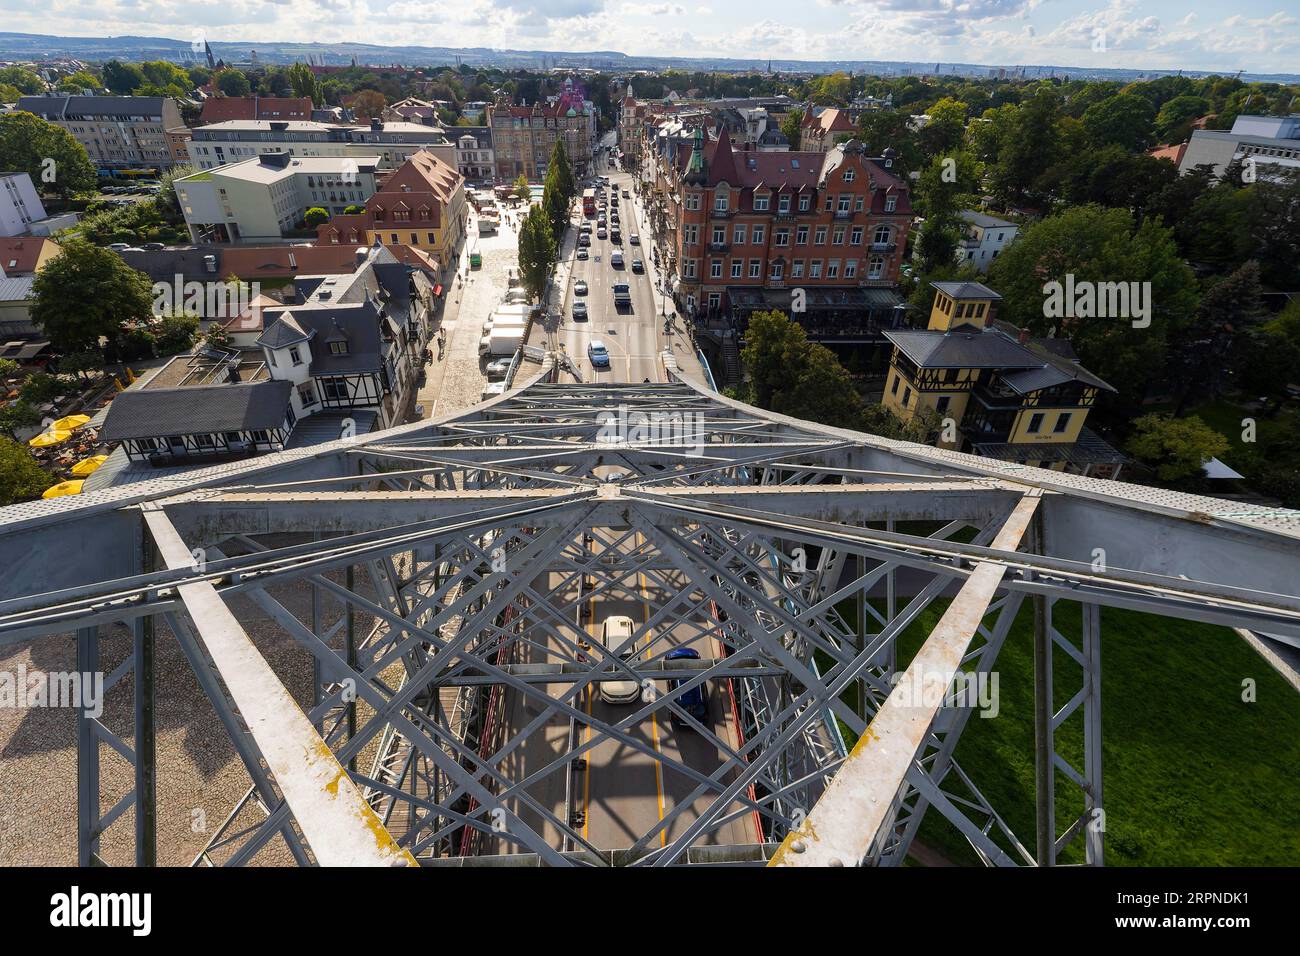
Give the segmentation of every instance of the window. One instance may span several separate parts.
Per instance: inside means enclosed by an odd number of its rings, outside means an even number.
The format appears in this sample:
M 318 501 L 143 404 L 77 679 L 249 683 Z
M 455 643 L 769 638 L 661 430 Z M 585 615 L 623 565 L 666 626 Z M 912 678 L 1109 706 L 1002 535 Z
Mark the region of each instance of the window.
M 1072 413 L 1060 413 L 1057 418 L 1053 431 L 1056 434 L 1061 434 L 1067 431 L 1072 417 Z
M 711 309 L 716 309 L 720 306 L 721 298 L 721 293 L 715 292 L 708 293 L 708 307 Z
M 905 388 L 901 404 L 905 408 L 908 406 L 911 398 L 912 392 L 911 387 Z
M 695 245 L 698 241 L 698 225 L 684 225 L 683 242 L 687 245 Z
M 330 401 L 350 401 L 350 394 L 346 379 L 340 378 L 324 378 L 320 380 L 326 399 Z
M 771 264 L 771 279 L 779 281 L 783 279 L 784 271 L 784 264 L 778 261 Z
M 791 273 L 791 278 L 802 278 L 804 273 L 804 260 L 799 259 L 792 262 Z
M 855 177 L 854 170 L 850 169 L 846 169 L 843 176 L 843 182 L 850 183 L 854 181 Z
M 329 342 L 329 347 L 331 354 L 339 355 L 348 354 L 348 344 L 346 340 L 337 340 Z
M 301 404 L 305 408 L 309 408 L 317 403 L 317 397 L 312 383 L 305 383 L 298 386 L 298 392 Z
M 845 260 L 843 276 L 847 279 L 856 277 L 857 265 L 858 260 L 854 259 Z
M 715 196 L 714 210 L 718 212 L 726 212 L 729 207 L 729 197 L 727 193 L 723 192 L 719 192 Z
M 302 364 L 300 352 L 297 346 L 291 346 L 289 352 L 292 366 L 298 366 Z
M 810 261 L 809 268 L 809 278 L 816 279 L 820 278 L 822 273 L 822 260 L 818 259 Z
M 880 226 L 875 231 L 873 235 L 873 244 L 886 244 L 890 242 L 891 230 L 889 226 Z
M 900 378 L 899 378 L 896 373 L 893 377 L 891 392 L 892 395 L 897 395 L 898 390 L 900 382 Z
M 943 396 L 938 399 L 936 403 L 936 411 L 941 415 L 947 414 L 951 399 L 949 396 Z
M 722 274 L 722 259 L 712 259 L 710 267 L 710 278 L 721 278 Z
M 826 272 L 826 278 L 831 279 L 838 278 L 839 272 L 840 260 L 836 259 L 828 260 Z
M 774 245 L 780 247 L 784 247 L 789 245 L 789 229 L 785 228 L 779 228 L 774 231 Z
M 734 229 L 734 243 L 738 245 L 746 244 L 747 228 L 745 225 L 736 225 Z
M 818 226 L 815 233 L 814 244 L 818 245 L 822 245 L 826 244 L 827 234 L 828 231 L 826 226 Z
M 689 259 L 685 261 L 685 274 L 687 278 L 697 278 L 698 260 L 694 259 Z
M 852 196 L 848 194 L 839 196 L 837 211 L 840 213 L 849 213 Z
M 884 271 L 884 257 L 877 255 L 869 258 L 868 271 L 868 279 L 879 279 L 883 277 Z
M 800 225 L 796 231 L 796 243 L 802 245 L 808 243 L 809 227 L 805 225 Z
M 862 243 L 863 235 L 863 227 L 857 226 L 850 231 L 850 245 L 859 245 Z
M 755 193 L 753 200 L 753 207 L 755 211 L 768 211 L 770 198 L 768 194 L 759 194 Z
M 762 259 L 751 259 L 749 265 L 749 278 L 761 278 L 761 271 Z
M 807 194 L 799 196 L 798 207 L 799 211 L 807 211 L 810 209 L 811 197 Z
M 790 211 L 790 197 L 787 193 L 780 196 L 778 204 L 778 212 L 784 214 Z
M 731 278 L 742 278 L 743 273 L 744 259 L 731 259 Z
M 724 226 L 714 226 L 712 232 L 712 236 L 711 243 L 719 245 L 725 244 L 726 238 L 726 231 Z
M 760 245 L 765 242 L 766 234 L 766 227 L 763 225 L 753 225 L 752 236 L 752 244 Z
M 837 245 L 843 245 L 845 237 L 845 229 L 842 225 L 834 229 L 832 235 L 832 244 Z
M 1027 428 L 1027 433 L 1032 434 L 1036 434 L 1040 432 L 1044 417 L 1044 413 L 1035 413 L 1031 415 Z
M 897 198 L 891 195 L 886 197 L 885 204 L 885 212 L 893 212 L 896 210 Z
M 685 209 L 693 211 L 698 211 L 701 207 L 701 197 L 699 192 L 691 192 L 686 195 L 685 200 Z

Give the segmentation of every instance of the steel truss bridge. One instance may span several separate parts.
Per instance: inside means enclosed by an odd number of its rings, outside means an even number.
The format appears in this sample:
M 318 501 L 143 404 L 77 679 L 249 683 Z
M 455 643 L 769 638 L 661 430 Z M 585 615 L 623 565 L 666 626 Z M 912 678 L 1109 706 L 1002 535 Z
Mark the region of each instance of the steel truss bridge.
M 243 865 L 280 841 L 300 865 L 668 865 L 673 864 L 900 865 L 927 811 L 947 817 L 987 865 L 1050 865 L 1076 840 L 1091 865 L 1104 862 L 1100 608 L 1121 608 L 1256 631 L 1300 645 L 1300 512 L 1260 510 L 1212 499 L 1028 468 L 816 425 L 753 409 L 676 375 L 670 385 L 553 384 L 550 365 L 520 388 L 460 415 L 62 500 L 0 510 L 0 645 L 75 634 L 79 672 L 97 672 L 106 633 L 129 628 L 132 652 L 105 679 L 133 694 L 134 729 L 120 733 L 84 713 L 77 718 L 78 861 L 94 865 L 109 827 L 132 827 L 136 864 L 156 862 L 155 642 L 177 640 L 249 776 L 250 785 L 194 864 Z M 953 753 L 973 710 L 948 693 L 958 681 L 994 671 L 1013 620 L 1028 601 L 1035 624 L 1036 832 L 1016 834 L 980 789 L 982 767 L 959 765 Z M 616 840 L 599 840 L 588 776 L 605 748 L 619 751 L 625 769 L 652 767 L 645 814 L 622 813 Z M 249 637 L 250 618 L 233 606 L 254 611 L 314 662 L 311 706 L 301 706 Z M 609 434 L 609 412 L 619 409 L 700 428 L 701 447 L 687 447 L 678 436 Z M 595 634 L 603 610 L 636 607 L 633 640 L 607 650 Z M 101 794 L 100 757 L 107 747 L 131 761 L 134 783 L 125 793 Z M 945 610 L 917 652 L 901 658 L 896 640 L 936 600 Z M 644 693 L 621 708 L 599 704 L 600 680 L 634 680 Z M 1083 761 L 1065 760 L 1055 744 L 1066 722 L 1083 723 Z M 1078 687 L 1054 699 L 1053 671 L 1067 658 Z M 708 689 L 709 717 L 683 707 L 683 693 Z M 692 748 L 662 746 L 659 727 L 672 723 Z M 1077 814 L 1057 819 L 1058 789 L 1073 790 Z

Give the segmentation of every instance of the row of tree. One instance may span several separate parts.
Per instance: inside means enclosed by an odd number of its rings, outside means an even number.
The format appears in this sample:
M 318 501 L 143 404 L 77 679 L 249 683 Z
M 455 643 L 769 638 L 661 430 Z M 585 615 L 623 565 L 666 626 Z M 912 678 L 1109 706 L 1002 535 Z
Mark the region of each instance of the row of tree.
M 573 169 L 562 141 L 557 139 L 552 151 L 544 183 L 541 205 L 531 207 L 522 221 L 519 237 L 518 258 L 521 279 L 530 296 L 540 301 L 544 295 L 557 261 L 559 248 L 577 189 L 577 184 Z M 516 191 L 526 203 L 530 201 L 530 192 L 526 178 L 522 177 Z

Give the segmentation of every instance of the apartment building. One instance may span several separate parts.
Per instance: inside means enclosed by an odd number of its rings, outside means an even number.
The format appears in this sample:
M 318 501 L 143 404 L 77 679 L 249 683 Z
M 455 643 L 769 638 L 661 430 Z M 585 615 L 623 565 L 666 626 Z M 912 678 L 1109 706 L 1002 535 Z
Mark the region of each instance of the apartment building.
M 735 150 L 725 127 L 706 141 L 705 131 L 697 126 L 689 150 L 680 145 L 658 159 L 656 187 L 650 205 L 651 218 L 662 241 L 680 308 L 706 325 L 719 321 L 744 328 L 752 311 L 772 309 L 791 311 L 793 289 L 799 289 L 804 311 L 795 310 L 813 337 L 832 337 L 853 329 L 871 338 L 870 329 L 891 320 L 900 300 L 895 288 L 912 212 L 907 181 L 893 172 L 894 151 L 872 158 L 855 139 L 826 152 Z
M 890 329 L 883 333 L 893 347 L 882 403 L 904 420 L 928 414 L 937 428 L 936 445 L 1019 464 L 1104 477 L 1117 477 L 1126 458 L 1084 425 L 1101 392 L 1115 389 L 1081 365 L 1067 338 L 1038 338 L 994 318 L 1000 295 L 978 282 L 933 282 L 935 294 L 926 329 Z
M 92 163 L 104 170 L 129 169 L 166 169 L 176 164 L 167 137 L 167 132 L 184 126 L 177 104 L 166 97 L 44 95 L 20 97 L 16 110 L 28 111 L 68 131 L 85 148 Z
M 310 121 L 286 120 L 240 119 L 194 128 L 189 146 L 191 159 L 196 168 L 203 170 L 256 157 L 266 152 L 284 152 L 296 158 L 344 158 L 377 157 L 380 171 L 394 170 L 421 149 L 431 153 L 454 168 L 456 164 L 455 148 L 441 129 L 416 123 L 373 120 L 367 125 L 334 125 Z
M 834 146 L 836 139 L 842 136 L 852 136 L 857 130 L 847 111 L 834 108 L 818 108 L 810 105 L 805 112 L 801 122 L 799 147 L 800 151 L 827 152 Z
M 1195 129 L 1180 160 L 1180 171 L 1185 173 L 1200 165 L 1212 165 L 1215 176 L 1221 176 L 1231 161 L 1250 159 L 1255 163 L 1258 176 L 1271 175 L 1283 169 L 1300 169 L 1300 113 L 1282 117 L 1276 116 L 1238 115 L 1230 131 Z
M 0 237 L 18 236 L 28 232 L 32 223 L 46 218 L 46 212 L 29 174 L 25 172 L 0 172 Z
M 491 133 L 497 179 L 508 182 L 516 179 L 521 175 L 534 182 L 543 180 L 555 143 L 562 141 L 576 175 L 585 175 L 590 164 L 596 139 L 595 110 L 575 97 L 560 98 L 553 104 L 535 103 L 531 106 L 515 106 L 506 101 L 501 101 L 487 108 L 487 120 Z
M 268 152 L 257 158 L 195 173 L 174 181 L 177 195 L 193 242 L 234 242 L 278 239 L 301 226 L 306 210 L 319 206 L 332 215 L 341 215 L 348 206 L 364 204 L 376 191 L 378 158 L 374 156 L 354 158 L 295 158 L 284 152 Z
M 209 125 L 221 122 L 241 120 L 285 120 L 312 121 L 314 105 L 309 97 L 264 97 L 258 96 L 236 97 L 216 96 L 204 100 L 198 125 Z
M 970 264 L 982 272 L 986 272 L 989 266 L 1018 235 L 1019 225 L 975 210 L 962 210 L 957 214 L 964 224 L 962 237 L 959 241 L 955 254 L 955 261 L 959 264 Z
M 319 227 L 316 239 L 319 245 L 346 244 L 408 245 L 438 260 L 445 281 L 453 274 L 459 262 L 466 234 L 467 210 L 463 176 L 455 168 L 431 153 L 420 152 L 410 158 L 384 180 L 380 189 L 366 200 L 364 213 L 338 215 Z
M 489 184 L 494 181 L 496 174 L 495 158 L 492 144 L 491 127 L 458 127 L 455 131 L 455 150 L 457 170 L 466 181 Z

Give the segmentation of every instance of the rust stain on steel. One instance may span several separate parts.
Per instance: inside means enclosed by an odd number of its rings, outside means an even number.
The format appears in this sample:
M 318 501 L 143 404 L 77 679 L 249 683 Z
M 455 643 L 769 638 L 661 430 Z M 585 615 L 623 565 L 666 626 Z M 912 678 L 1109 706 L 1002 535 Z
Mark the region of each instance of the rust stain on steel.
M 887 821 L 889 811 L 940 707 L 949 682 L 945 681 L 938 694 L 926 695 L 926 683 L 936 687 L 939 679 L 954 675 L 1007 569 L 1002 564 L 977 563 L 965 583 L 802 825 L 788 835 L 766 865 L 771 866 L 834 866 L 859 864 Z M 1033 491 L 1021 499 L 990 545 L 993 550 L 1015 551 L 1036 511 L 1042 495 Z

